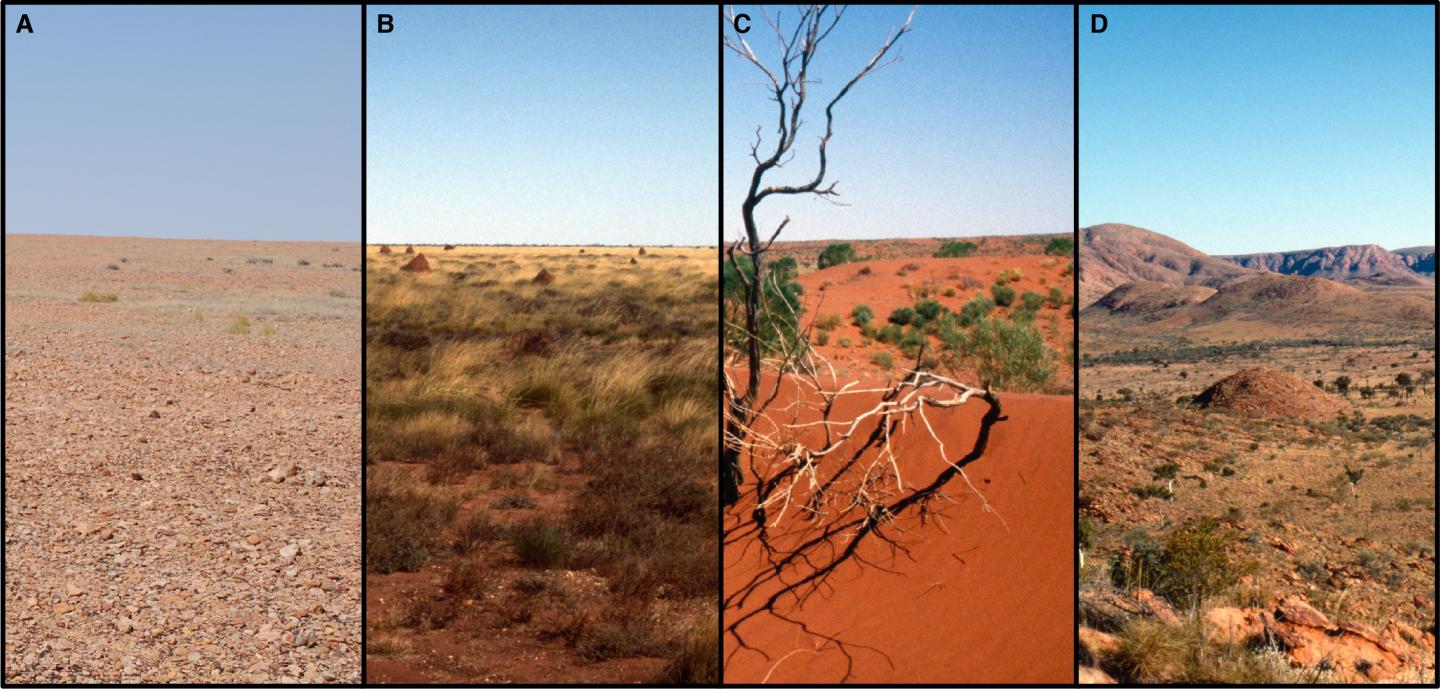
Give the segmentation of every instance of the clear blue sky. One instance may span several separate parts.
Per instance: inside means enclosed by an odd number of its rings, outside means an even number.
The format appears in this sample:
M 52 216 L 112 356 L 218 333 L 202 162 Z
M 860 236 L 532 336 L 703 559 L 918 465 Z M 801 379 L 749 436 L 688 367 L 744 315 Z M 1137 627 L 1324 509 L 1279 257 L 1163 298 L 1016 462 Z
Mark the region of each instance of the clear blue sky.
M 1391 249 L 1434 243 L 1435 217 L 1434 7 L 1156 7 L 1082 6 L 1080 44 L 1080 225 L 1119 221 L 1165 233 L 1212 254 L 1294 250 L 1349 244 L 1375 243 Z M 1110 24 L 1104 34 L 1089 34 L 1089 15 L 1106 13 Z
M 368 48 L 368 240 L 374 243 L 716 244 L 717 146 L 717 21 L 714 7 L 605 7 L 371 6 L 370 15 L 394 14 L 395 32 L 377 35 L 370 19 Z
M 912 30 L 897 45 L 904 60 L 866 77 L 836 107 L 835 134 L 829 146 L 827 182 L 837 180 L 842 208 L 812 196 L 765 199 L 756 215 L 764 231 L 789 214 L 785 239 L 864 238 L 1066 232 L 1073 226 L 1073 6 L 1008 7 L 920 6 Z M 796 183 L 813 178 L 816 142 L 824 128 L 824 103 L 864 64 L 909 11 L 908 7 L 852 6 L 811 63 L 823 83 L 811 87 L 810 106 L 796 147 L 800 154 L 785 169 L 767 174 L 769 182 Z M 762 126 L 763 146 L 773 142 L 777 113 L 762 84 L 764 77 L 754 66 L 727 50 L 724 58 L 725 236 L 732 239 L 742 233 L 739 206 L 754 166 L 748 154 L 757 126 Z M 778 53 L 773 34 L 754 6 L 736 6 L 756 19 L 746 40 L 772 66 Z M 798 14 L 793 7 L 765 7 L 772 17 L 778 12 L 791 28 Z
M 359 241 L 360 235 L 360 11 L 357 7 L 33 6 L 5 5 L 6 185 L 5 231 L 21 232 L 226 239 Z M 14 33 L 21 13 L 29 14 L 35 33 Z

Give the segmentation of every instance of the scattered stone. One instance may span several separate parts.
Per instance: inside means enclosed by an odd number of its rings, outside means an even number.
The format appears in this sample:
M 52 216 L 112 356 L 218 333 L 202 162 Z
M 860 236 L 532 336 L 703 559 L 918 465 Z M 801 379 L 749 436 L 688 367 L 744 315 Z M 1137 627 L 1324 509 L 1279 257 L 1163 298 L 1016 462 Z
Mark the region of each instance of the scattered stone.
M 294 544 L 289 544 L 289 545 L 282 547 L 278 553 L 282 563 L 289 564 L 299 553 L 300 549 L 298 545 Z
M 149 418 L 161 418 L 161 416 L 158 410 L 152 410 L 149 415 Z

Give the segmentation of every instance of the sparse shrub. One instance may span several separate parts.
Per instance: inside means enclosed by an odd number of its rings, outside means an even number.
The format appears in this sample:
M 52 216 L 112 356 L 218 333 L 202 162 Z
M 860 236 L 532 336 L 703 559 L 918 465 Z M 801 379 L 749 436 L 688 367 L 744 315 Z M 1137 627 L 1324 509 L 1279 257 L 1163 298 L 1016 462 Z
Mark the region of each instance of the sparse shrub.
M 512 529 L 509 535 L 512 550 L 522 566 L 541 569 L 548 569 L 562 566 L 569 557 L 570 545 L 568 535 L 559 527 L 537 520 L 531 520 Z
M 531 496 L 525 493 L 512 493 L 490 502 L 490 507 L 493 509 L 508 510 L 513 509 L 533 509 L 538 506 Z
M 888 370 L 894 366 L 893 356 L 888 352 L 874 352 L 871 357 L 872 362 L 884 370 Z
M 309 266 L 310 262 L 304 259 L 300 259 L 296 261 L 298 266 Z
M 404 472 L 376 471 L 367 478 L 365 511 L 367 527 L 365 557 L 367 570 L 384 574 L 399 571 L 417 571 L 438 547 L 444 527 L 454 515 L 458 505 L 454 500 L 440 497 L 420 486 L 407 484 L 409 480 Z
M 462 600 L 471 599 L 483 599 L 486 592 L 494 587 L 498 579 L 496 570 L 487 567 L 479 558 L 460 558 L 449 568 L 443 587 L 448 594 Z
M 576 651 L 584 660 L 595 661 L 648 655 L 657 651 L 659 630 L 645 603 L 635 600 L 623 600 L 606 608 L 599 620 L 576 645 Z
M 820 330 L 815 333 L 814 338 L 815 344 L 822 346 L 828 344 L 829 338 L 829 332 L 824 330 Z
M 837 314 L 826 314 L 817 317 L 815 321 L 815 327 L 820 330 L 825 331 L 830 331 L 839 327 L 842 322 L 841 316 Z
M 1045 304 L 1046 298 L 1035 292 L 1027 290 L 1020 295 L 1020 308 L 1031 313 L 1037 312 Z
M 1193 608 L 1206 598 L 1223 593 L 1233 587 L 1241 575 L 1247 573 L 1254 566 L 1233 561 L 1228 551 L 1239 539 L 1234 531 L 1225 528 L 1214 518 L 1206 517 L 1190 521 L 1170 532 L 1157 548 L 1152 541 L 1146 548 L 1134 543 L 1121 558 L 1120 566 L 1112 566 L 1112 575 L 1117 578 L 1116 584 L 1127 588 L 1146 587 L 1173 602 Z
M 476 512 L 456 528 L 455 550 L 459 553 L 469 553 L 486 541 L 497 540 L 504 538 L 506 534 L 505 529 L 492 521 L 489 515 L 483 512 Z
M 959 325 L 968 327 L 989 315 L 995 307 L 995 302 L 983 295 L 978 295 L 965 304 L 959 315 Z
M 991 286 L 991 292 L 995 304 L 1001 307 L 1009 307 L 1013 305 L 1016 297 L 1015 289 L 998 281 Z
M 1154 467 L 1153 472 L 1157 479 L 1171 479 L 1177 477 L 1180 467 L 1177 463 L 1166 463 L 1158 466 Z
M 875 316 L 872 308 L 865 304 L 859 304 L 851 311 L 852 322 L 858 327 L 864 328 L 870 324 Z
M 712 615 L 693 623 L 685 632 L 662 673 L 656 680 L 657 684 L 676 686 L 719 685 L 719 640 L 716 633 L 717 619 Z
M 1057 286 L 1052 286 L 1049 291 L 1046 301 L 1050 308 L 1058 309 L 1065 304 L 1065 295 L 1062 289 Z
M 343 290 L 333 288 L 328 291 L 329 296 L 337 298 L 348 298 L 349 294 Z
M 237 315 L 232 318 L 231 324 L 226 331 L 231 334 L 248 334 L 251 329 L 251 325 L 249 319 L 242 315 Z
M 118 294 L 111 292 L 105 292 L 85 291 L 79 298 L 79 302 L 104 303 L 112 303 L 118 301 Z
M 117 264 L 111 263 L 104 266 L 109 270 L 113 270 L 118 271 L 121 267 Z

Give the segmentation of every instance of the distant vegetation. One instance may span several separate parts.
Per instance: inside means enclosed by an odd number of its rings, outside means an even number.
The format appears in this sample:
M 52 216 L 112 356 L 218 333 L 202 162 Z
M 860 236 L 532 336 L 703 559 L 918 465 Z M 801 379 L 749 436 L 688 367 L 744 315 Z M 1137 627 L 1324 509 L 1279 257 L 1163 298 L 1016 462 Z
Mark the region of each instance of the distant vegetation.
M 1069 237 L 1058 237 L 1050 240 L 1045 249 L 1045 254 L 1055 256 L 1072 256 L 1074 253 L 1074 245 L 1073 238 Z
M 967 241 L 945 241 L 933 255 L 937 258 L 945 258 L 966 257 L 972 255 L 977 248 L 975 243 Z

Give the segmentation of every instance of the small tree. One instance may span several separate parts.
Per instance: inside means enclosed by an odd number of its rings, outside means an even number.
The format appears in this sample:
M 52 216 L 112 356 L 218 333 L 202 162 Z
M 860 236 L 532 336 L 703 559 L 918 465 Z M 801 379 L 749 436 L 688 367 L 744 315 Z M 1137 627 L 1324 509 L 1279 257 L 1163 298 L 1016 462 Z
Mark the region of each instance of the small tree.
M 836 243 L 828 246 L 820 253 L 817 259 L 817 266 L 821 269 L 853 262 L 859 260 L 854 247 L 849 243 Z
M 1349 376 L 1342 375 L 1335 378 L 1333 386 L 1336 391 L 1347 397 L 1352 382 Z

